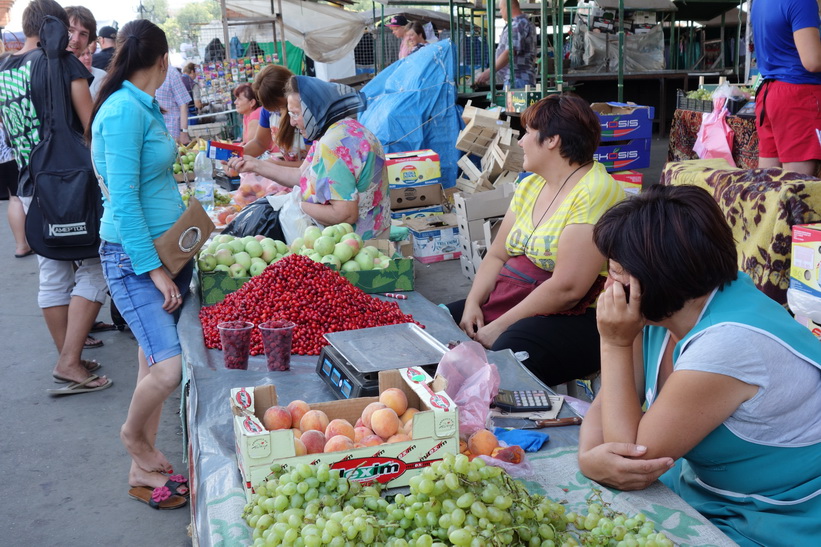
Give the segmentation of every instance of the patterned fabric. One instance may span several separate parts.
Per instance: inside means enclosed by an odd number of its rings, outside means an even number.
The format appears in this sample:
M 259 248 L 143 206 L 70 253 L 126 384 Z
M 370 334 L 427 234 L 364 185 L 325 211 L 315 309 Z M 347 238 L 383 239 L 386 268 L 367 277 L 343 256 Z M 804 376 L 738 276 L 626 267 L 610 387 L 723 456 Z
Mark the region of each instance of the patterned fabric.
M 697 160 L 699 156 L 692 150 L 702 121 L 702 113 L 694 111 L 677 109 L 674 114 L 669 138 L 668 161 Z M 732 155 L 737 167 L 745 169 L 754 169 L 758 167 L 758 148 L 759 142 L 754 120 L 728 115 L 726 119 L 730 127 L 734 132 L 734 138 L 732 146 Z
M 306 159 L 308 167 L 301 178 L 300 185 L 303 201 L 314 203 L 326 203 L 331 200 L 346 201 L 358 200 L 359 216 L 354 229 L 364 239 L 370 239 L 377 236 L 390 225 L 390 201 L 388 189 L 388 180 L 385 174 L 385 155 L 378 139 L 357 120 L 346 119 L 333 124 L 319 141 L 314 142 Z
M 535 85 L 536 78 L 535 73 L 536 39 L 536 32 L 534 24 L 524 15 L 520 15 L 513 18 L 512 23 L 505 26 L 501 34 L 495 55 L 497 57 L 507 50 L 509 45 L 508 33 L 511 26 L 513 30 L 513 52 L 515 87 L 522 88 L 526 85 Z M 509 64 L 507 64 L 497 72 L 497 81 L 504 82 L 509 79 Z
M 786 293 L 790 280 L 791 229 L 793 225 L 821 221 L 821 179 L 775 168 L 765 169 L 733 169 L 723 160 L 697 160 L 668 163 L 662 173 L 660 183 L 667 185 L 691 184 L 705 189 L 716 199 L 733 231 L 739 255 L 739 269 L 747 273 L 759 289 L 781 304 L 786 304 Z
M 7 134 L 1 122 L 0 124 L 0 163 L 5 163 L 13 160 L 13 150 L 9 143 Z
M 324 133 L 332 124 L 361 112 L 367 108 L 367 99 L 363 94 L 344 84 L 326 82 L 317 78 L 305 76 L 295 76 L 298 83 L 299 94 L 306 139 L 313 141 L 320 139 Z
M 167 72 L 166 77 L 162 85 L 156 90 L 155 97 L 161 108 L 165 111 L 163 115 L 168 132 L 175 140 L 179 135 L 181 129 L 180 122 L 180 106 L 188 104 L 192 99 L 182 80 L 181 74 L 174 68 L 170 68 Z
M 510 257 L 525 254 L 535 265 L 544 270 L 553 272 L 558 258 L 558 246 L 561 233 L 568 224 L 595 224 L 602 214 L 625 197 L 622 187 L 606 171 L 603 165 L 596 162 L 593 167 L 573 188 L 554 213 L 537 227 L 533 226 L 533 209 L 536 201 L 545 185 L 544 179 L 537 175 L 532 175 L 524 179 L 518 186 L 511 202 L 510 209 L 514 212 L 516 219 L 506 241 L 506 249 Z M 602 275 L 606 275 L 606 267 L 603 263 Z

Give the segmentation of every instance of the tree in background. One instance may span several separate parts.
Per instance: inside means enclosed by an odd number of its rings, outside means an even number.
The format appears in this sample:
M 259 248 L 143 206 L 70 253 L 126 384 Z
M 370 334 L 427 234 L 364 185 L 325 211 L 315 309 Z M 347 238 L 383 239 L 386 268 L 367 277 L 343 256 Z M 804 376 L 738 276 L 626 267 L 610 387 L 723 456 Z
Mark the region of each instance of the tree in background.
M 196 45 L 199 41 L 201 26 L 221 19 L 220 3 L 215 0 L 204 0 L 188 3 L 171 15 L 168 6 L 168 0 L 143 0 L 143 17 L 148 19 L 160 26 L 166 34 L 170 50 L 179 50 L 181 44 L 185 42 Z
M 162 25 L 169 17 L 169 11 L 168 0 L 142 0 L 139 8 L 140 18 L 149 20 L 158 25 Z

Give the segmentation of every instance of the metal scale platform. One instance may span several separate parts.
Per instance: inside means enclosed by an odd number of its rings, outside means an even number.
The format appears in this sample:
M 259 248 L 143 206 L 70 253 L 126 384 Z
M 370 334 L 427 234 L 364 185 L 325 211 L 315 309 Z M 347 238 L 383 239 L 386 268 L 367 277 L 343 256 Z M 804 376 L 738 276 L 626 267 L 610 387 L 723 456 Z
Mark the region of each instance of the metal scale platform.
M 448 348 L 420 327 L 412 323 L 400 324 L 324 334 L 330 345 L 324 347 L 319 356 L 316 370 L 319 375 L 333 391 L 338 398 L 343 399 L 374 396 L 378 395 L 378 372 L 384 370 L 390 370 L 414 366 L 422 367 L 432 376 L 435 368 Z

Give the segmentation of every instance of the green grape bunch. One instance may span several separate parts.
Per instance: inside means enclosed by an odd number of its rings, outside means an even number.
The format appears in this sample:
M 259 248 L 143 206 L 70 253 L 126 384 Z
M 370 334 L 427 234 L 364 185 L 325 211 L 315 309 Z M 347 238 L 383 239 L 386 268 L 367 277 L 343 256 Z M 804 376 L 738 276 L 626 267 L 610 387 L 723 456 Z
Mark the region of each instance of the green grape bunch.
M 245 508 L 243 516 L 252 530 L 255 547 L 289 545 L 309 547 L 332 546 L 436 547 L 453 546 L 477 547 L 513 545 L 551 547 L 563 546 L 668 547 L 674 544 L 641 514 L 630 516 L 613 511 L 595 495 L 589 500 L 586 513 L 567 512 L 565 506 L 544 496 L 530 494 L 521 482 L 512 478 L 501 468 L 486 465 L 479 459 L 470 460 L 464 455 L 448 454 L 409 480 L 410 493 L 383 497 L 380 484 L 364 486 L 343 477 L 339 470 L 332 470 L 325 464 L 314 466 L 303 464 L 290 468 L 274 465 L 270 477 L 259 486 L 253 499 Z
M 711 101 L 713 92 L 705 89 L 699 89 L 692 91 L 688 92 L 686 96 L 689 99 L 695 99 L 700 100 Z

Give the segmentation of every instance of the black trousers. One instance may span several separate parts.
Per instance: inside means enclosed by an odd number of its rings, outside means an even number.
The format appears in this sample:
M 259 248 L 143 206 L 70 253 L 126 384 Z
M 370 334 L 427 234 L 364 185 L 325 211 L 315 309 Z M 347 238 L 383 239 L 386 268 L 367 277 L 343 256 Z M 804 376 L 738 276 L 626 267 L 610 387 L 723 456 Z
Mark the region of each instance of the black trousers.
M 588 309 L 584 315 L 558 315 L 529 317 L 518 321 L 501 334 L 490 349 L 495 350 L 510 349 L 515 352 L 526 351 L 530 357 L 524 361 L 525 366 L 547 385 L 551 386 L 587 376 L 600 370 L 600 340 L 597 328 L 595 309 Z M 457 325 L 461 320 L 464 311 L 465 299 L 447 305 Z

